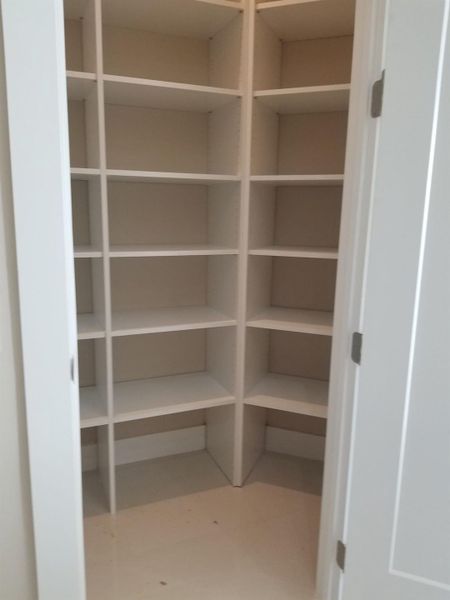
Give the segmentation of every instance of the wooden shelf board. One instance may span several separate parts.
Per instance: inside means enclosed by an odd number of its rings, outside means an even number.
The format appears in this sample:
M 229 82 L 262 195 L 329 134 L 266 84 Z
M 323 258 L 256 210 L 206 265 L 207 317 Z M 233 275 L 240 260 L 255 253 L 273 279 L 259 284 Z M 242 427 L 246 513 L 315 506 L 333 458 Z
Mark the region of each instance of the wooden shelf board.
M 145 310 L 115 311 L 112 315 L 112 336 L 120 336 L 175 331 L 179 331 L 220 327 L 236 325 L 236 320 L 208 306 L 186 306 L 188 307 L 160 308 Z
M 310 379 L 270 373 L 261 379 L 245 398 L 244 402 L 251 405 L 321 418 L 327 418 L 328 388 L 328 382 Z
M 261 256 L 284 257 L 304 258 L 321 259 L 331 259 L 335 260 L 338 259 L 338 249 L 334 248 L 306 247 L 299 247 L 267 246 L 269 247 L 256 248 L 249 251 L 249 255 Z
M 276 174 L 272 175 L 252 175 L 250 179 L 254 183 L 276 186 L 335 186 L 342 185 L 344 180 L 344 175 L 340 174 L 310 174 L 306 175 L 294 174 L 279 175 Z
M 115 383 L 114 388 L 115 422 L 120 422 L 196 410 L 219 406 L 234 403 L 235 398 L 207 372 L 177 375 Z
M 342 111 L 348 110 L 350 91 L 350 84 L 344 85 L 317 86 L 311 87 L 278 89 L 258 91 L 254 94 L 256 99 L 279 114 L 293 114 L 327 112 Z
M 80 180 L 87 181 L 97 179 L 100 175 L 100 169 L 94 168 L 71 167 L 70 171 L 72 180 Z
M 103 13 L 105 23 L 143 30 L 149 30 L 157 33 L 204 39 L 213 36 L 227 25 L 238 13 L 243 7 L 242 3 L 224 0 L 128 0 L 105 0 L 103 4 Z
M 74 257 L 78 259 L 85 258 L 102 258 L 102 250 L 100 249 L 89 246 L 75 246 L 74 251 Z
M 269 2 L 257 3 L 257 10 L 268 24 L 275 32 L 281 40 L 286 41 L 332 37 L 352 35 L 354 28 L 355 0 L 274 0 Z
M 298 309 L 274 307 L 269 307 L 248 320 L 247 324 L 251 327 L 292 332 L 331 336 L 333 329 L 333 315 L 331 312 L 311 310 Z
M 238 250 L 222 246 L 217 246 L 205 244 L 194 244 L 190 245 L 133 245 L 111 246 L 109 254 L 110 258 L 139 257 L 158 257 L 181 256 L 235 255 L 238 254 Z
M 96 77 L 94 73 L 71 71 L 67 71 L 66 76 L 68 96 L 69 100 L 82 100 L 87 98 L 95 86 Z
M 79 340 L 86 339 L 90 339 L 105 338 L 105 329 L 97 315 L 92 314 L 77 314 L 78 338 Z
M 110 181 L 149 182 L 147 183 L 170 183 L 208 185 L 223 183 L 240 182 L 240 177 L 236 175 L 207 174 L 164 172 L 142 171 L 107 169 L 107 176 Z
M 80 396 L 80 424 L 81 428 L 93 427 L 108 424 L 108 417 L 105 413 L 105 408 L 102 403 L 98 390 L 95 386 L 90 387 L 81 387 L 79 392 Z
M 105 100 L 107 103 L 142 107 L 148 107 L 167 110 L 206 112 L 212 111 L 241 96 L 241 93 L 237 90 L 197 85 L 143 79 L 110 75 L 104 75 Z

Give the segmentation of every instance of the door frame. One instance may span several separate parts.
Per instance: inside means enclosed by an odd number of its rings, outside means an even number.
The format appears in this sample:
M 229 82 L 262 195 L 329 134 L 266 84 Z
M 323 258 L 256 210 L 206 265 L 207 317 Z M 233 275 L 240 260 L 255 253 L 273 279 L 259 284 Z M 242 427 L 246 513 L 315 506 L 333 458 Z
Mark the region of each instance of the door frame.
M 23 0 L 2 0 L 2 15 L 4 27 L 13 184 L 26 395 L 33 510 L 39 593 L 43 597 L 60 597 L 82 600 L 85 596 L 81 492 L 81 472 L 77 373 L 70 378 L 70 361 L 76 359 L 75 297 L 70 209 L 69 161 L 63 27 L 63 0 L 47 0 L 33 4 Z M 354 56 L 341 230 L 341 246 L 337 282 L 335 313 L 340 317 L 335 323 L 330 381 L 330 400 L 317 583 L 319 597 L 325 600 L 337 600 L 340 594 L 341 574 L 335 562 L 336 541 L 342 539 L 346 510 L 351 437 L 357 369 L 350 359 L 351 334 L 360 328 L 368 226 L 370 221 L 370 194 L 379 121 L 370 117 L 370 93 L 372 84 L 381 74 L 383 62 L 384 18 L 387 0 L 357 0 Z M 63 419 L 69 435 L 62 439 L 58 419 L 41 419 L 41 400 L 48 392 L 47 377 L 52 373 L 54 402 L 69 398 Z M 61 498 L 73 498 L 57 511 L 48 492 L 48 477 L 42 472 L 45 464 L 48 476 L 58 473 L 63 459 L 66 469 L 72 474 L 70 487 L 53 476 L 53 490 L 65 487 Z M 47 233 L 50 222 L 55 236 L 40 237 L 46 251 L 40 257 L 30 240 L 41 224 Z M 54 196 L 39 197 L 37 183 L 46 173 Z M 59 306 L 44 330 L 40 309 Z M 37 120 L 28 103 L 32 95 L 33 103 L 48 107 Z M 48 439 L 61 440 L 65 451 L 56 455 Z M 25 38 L 35 57 L 38 46 L 40 64 L 23 51 Z M 51 285 L 41 285 L 36 295 L 35 280 L 49 281 L 48 264 L 52 267 Z M 41 338 L 46 333 L 47 353 L 42 353 Z M 48 69 L 48 81 L 43 86 L 44 62 Z M 33 145 L 29 141 L 30 124 L 33 128 Z M 58 370 L 61 374 L 55 386 L 55 374 Z M 56 102 L 50 107 L 48 100 L 53 97 Z M 49 537 L 49 517 L 53 523 Z
M 361 332 L 362 313 L 364 300 L 364 284 L 371 210 L 371 197 L 380 119 L 371 117 L 372 84 L 381 77 L 384 61 L 385 17 L 389 0 L 356 0 L 355 30 L 345 173 L 343 191 L 339 257 L 335 303 L 335 313 L 330 380 L 329 408 L 327 430 L 317 577 L 317 597 L 323 600 L 337 600 L 341 597 L 342 573 L 336 562 L 337 540 L 345 542 L 344 529 L 348 499 L 348 490 L 351 456 L 350 452 L 355 406 L 355 393 L 358 375 L 358 368 L 351 358 L 352 332 Z
M 77 340 L 75 287 L 71 217 L 71 202 L 63 7 L 63 0 L 42 0 L 36 3 L 25 0 L 1 0 L 1 15 L 3 26 L 12 182 L 14 210 L 24 377 L 38 597 L 44 599 L 85 600 L 85 584 L 81 476 L 79 399 L 77 365 Z

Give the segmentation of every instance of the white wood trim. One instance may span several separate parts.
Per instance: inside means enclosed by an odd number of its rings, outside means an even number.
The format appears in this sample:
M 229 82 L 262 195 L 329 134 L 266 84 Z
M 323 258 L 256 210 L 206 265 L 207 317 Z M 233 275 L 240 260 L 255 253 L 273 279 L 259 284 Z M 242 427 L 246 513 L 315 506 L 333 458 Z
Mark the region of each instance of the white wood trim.
M 5 0 L 0 7 L 3 24 L 17 259 L 31 488 L 38 596 L 42 598 L 64 598 L 68 600 L 84 600 L 86 596 L 83 538 L 78 384 L 77 369 L 71 377 L 71 364 L 77 358 L 76 313 L 71 217 L 67 99 L 63 19 L 63 3 L 59 0 L 46 0 L 36 3 L 25 0 Z
M 357 369 L 350 359 L 351 332 L 360 330 L 362 298 L 367 232 L 370 215 L 370 206 L 364 200 L 370 197 L 372 181 L 373 158 L 377 142 L 377 133 L 381 119 L 372 119 L 369 112 L 371 86 L 381 75 L 383 60 L 385 0 L 376 0 L 369 3 L 357 0 L 355 33 L 346 160 L 346 166 L 340 239 L 346 242 L 341 245 L 337 279 L 335 313 L 340 316 L 336 320 L 333 340 L 324 482 L 317 579 L 318 597 L 324 600 L 335 600 L 339 598 L 342 573 L 336 565 L 335 558 L 336 541 L 345 537 L 343 529 L 347 498 L 347 483 L 353 412 L 353 406 Z
M 268 426 L 266 427 L 265 448 L 268 451 L 314 460 L 323 461 L 325 454 L 325 437 L 277 428 Z

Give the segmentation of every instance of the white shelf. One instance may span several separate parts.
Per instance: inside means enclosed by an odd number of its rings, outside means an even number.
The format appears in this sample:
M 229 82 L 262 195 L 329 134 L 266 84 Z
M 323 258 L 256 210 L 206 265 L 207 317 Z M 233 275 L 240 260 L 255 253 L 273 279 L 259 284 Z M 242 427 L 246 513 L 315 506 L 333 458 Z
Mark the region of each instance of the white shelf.
M 255 175 L 251 176 L 251 182 L 256 183 L 275 186 L 333 186 L 342 185 L 344 181 L 344 174 L 322 174 L 300 175 L 287 175 Z
M 115 422 L 121 422 L 208 408 L 234 403 L 235 399 L 229 392 L 206 372 L 170 376 L 116 383 L 114 385 Z
M 78 338 L 79 340 L 88 339 L 96 339 L 105 337 L 105 331 L 104 327 L 97 316 L 93 314 L 77 314 Z
M 120 170 L 108 169 L 107 176 L 110 181 L 146 182 L 151 183 L 174 183 L 187 184 L 208 185 L 235 182 L 240 182 L 240 177 L 236 175 L 204 174 L 190 173 L 161 172 L 147 171 Z
M 266 22 L 282 41 L 344 36 L 352 34 L 354 29 L 355 0 L 274 0 L 257 4 L 257 9 Z
M 70 170 L 72 180 L 80 180 L 87 181 L 97 179 L 100 175 L 100 169 L 94 168 L 90 168 L 72 167 Z
M 96 77 L 94 73 L 67 71 L 66 75 L 68 96 L 69 100 L 81 100 L 86 99 L 95 86 Z
M 202 256 L 225 255 L 235 255 L 238 253 L 237 249 L 230 248 L 223 246 L 217 246 L 205 244 L 194 244 L 190 245 L 151 245 L 147 246 L 143 245 L 112 246 L 108 255 L 112 258 L 139 257 L 159 257 L 182 256 Z
M 169 110 L 208 112 L 218 108 L 236 98 L 240 98 L 241 93 L 237 90 L 197 85 L 186 84 L 111 75 L 104 75 L 105 100 L 107 103 L 142 107 L 148 107 Z
M 333 315 L 331 312 L 311 310 L 298 309 L 274 307 L 268 307 L 247 321 L 248 326 L 253 327 L 274 330 L 331 336 L 333 328 Z
M 201 329 L 230 326 L 236 325 L 236 320 L 208 306 L 187 306 L 189 307 L 159 308 L 147 310 L 123 311 L 117 311 L 112 313 L 112 336 L 122 336 L 140 334 Z
M 350 85 L 336 85 L 295 88 L 278 89 L 259 91 L 254 94 L 256 99 L 263 104 L 280 114 L 293 114 L 326 112 L 343 111 L 348 110 L 350 91 Z
M 281 257 L 305 258 L 318 259 L 329 259 L 338 260 L 338 249 L 334 248 L 306 247 L 297 247 L 267 246 L 269 247 L 256 248 L 249 251 L 250 255 L 262 256 Z
M 93 427 L 108 424 L 108 418 L 104 411 L 104 407 L 102 403 L 96 387 L 82 387 L 79 392 L 80 396 L 80 424 L 81 428 Z
M 85 258 L 102 258 L 102 252 L 100 249 L 94 248 L 90 246 L 75 246 L 74 253 L 74 257 L 78 259 Z
M 227 25 L 238 13 L 243 7 L 242 3 L 225 0 L 125 0 L 104 0 L 103 5 L 104 22 L 134 29 L 147 30 L 157 33 L 196 38 L 207 39 L 213 36 Z
M 328 382 L 311 379 L 275 374 L 268 374 L 251 390 L 245 399 L 246 404 L 272 409 L 322 418 L 327 418 L 328 388 Z

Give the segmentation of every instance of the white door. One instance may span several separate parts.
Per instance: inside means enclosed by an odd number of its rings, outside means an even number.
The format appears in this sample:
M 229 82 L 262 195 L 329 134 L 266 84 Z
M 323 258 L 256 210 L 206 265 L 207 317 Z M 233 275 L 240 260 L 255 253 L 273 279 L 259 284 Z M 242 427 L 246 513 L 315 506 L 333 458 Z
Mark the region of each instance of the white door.
M 18 268 L 22 341 L 24 367 L 33 515 L 38 586 L 38 597 L 42 600 L 81 600 L 85 598 L 78 395 L 76 365 L 77 346 L 71 216 L 68 134 L 62 0 L 1 0 L 1 14 L 3 26 Z
M 355 414 L 346 529 L 347 558 L 342 584 L 342 600 L 442 600 L 450 598 L 450 69 L 449 0 L 389 0 L 385 48 L 385 89 L 374 183 L 362 325 L 363 343 Z

